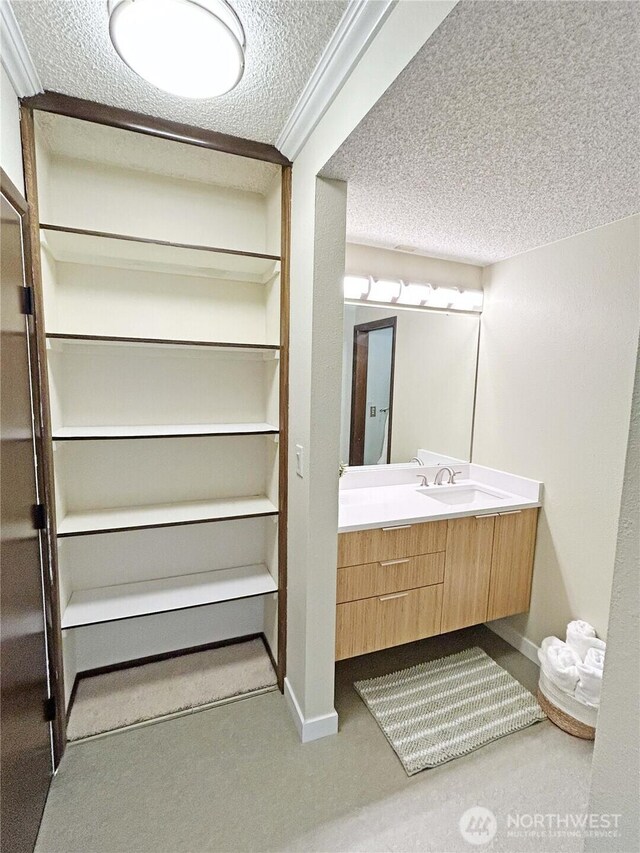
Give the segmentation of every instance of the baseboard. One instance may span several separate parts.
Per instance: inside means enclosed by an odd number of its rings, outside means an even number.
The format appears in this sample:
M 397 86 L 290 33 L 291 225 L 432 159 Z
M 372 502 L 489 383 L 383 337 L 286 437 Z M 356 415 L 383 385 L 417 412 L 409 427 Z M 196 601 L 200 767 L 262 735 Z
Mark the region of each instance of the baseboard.
M 538 651 L 539 647 L 534 643 L 522 635 L 509 624 L 505 619 L 486 623 L 484 625 L 512 646 L 537 665 L 539 665 Z
M 292 687 L 287 676 L 284 680 L 284 696 L 293 719 L 301 741 L 305 743 L 336 734 L 338 730 L 338 717 L 335 710 L 325 715 L 305 719 Z

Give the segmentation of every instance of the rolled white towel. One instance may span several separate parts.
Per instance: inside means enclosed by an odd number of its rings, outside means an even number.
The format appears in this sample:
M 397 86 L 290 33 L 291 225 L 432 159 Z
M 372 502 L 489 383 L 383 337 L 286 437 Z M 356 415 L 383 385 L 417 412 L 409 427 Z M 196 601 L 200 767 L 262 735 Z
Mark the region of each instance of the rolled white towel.
M 584 661 L 588 651 L 592 648 L 604 651 L 606 644 L 601 640 L 597 638 L 595 629 L 588 623 L 582 620 L 576 620 L 569 623 L 567 627 L 566 642 L 576 653 L 579 657 L 581 661 Z
M 603 670 L 605 658 L 605 649 L 591 648 L 588 651 L 585 657 L 584 664 L 598 669 Z
M 575 697 L 580 701 L 593 707 L 599 707 L 605 654 L 603 650 L 590 648 L 585 657 L 585 661 L 578 664 L 577 668 L 579 680 L 575 690 Z
M 568 693 L 572 694 L 578 683 L 578 674 L 577 665 L 581 662 L 574 650 L 557 637 L 547 637 L 542 643 L 538 655 L 542 670 L 547 678 L 558 687 Z

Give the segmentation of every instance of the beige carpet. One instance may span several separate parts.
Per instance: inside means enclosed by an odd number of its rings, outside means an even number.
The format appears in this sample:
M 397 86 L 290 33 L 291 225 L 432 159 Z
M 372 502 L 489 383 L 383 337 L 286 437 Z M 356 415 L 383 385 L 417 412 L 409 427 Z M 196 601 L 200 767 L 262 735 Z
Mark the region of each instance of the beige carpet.
M 275 687 L 277 678 L 261 638 L 177 657 L 161 661 L 80 679 L 71 711 L 68 727 L 68 738 L 73 741 L 202 706 L 256 691 Z

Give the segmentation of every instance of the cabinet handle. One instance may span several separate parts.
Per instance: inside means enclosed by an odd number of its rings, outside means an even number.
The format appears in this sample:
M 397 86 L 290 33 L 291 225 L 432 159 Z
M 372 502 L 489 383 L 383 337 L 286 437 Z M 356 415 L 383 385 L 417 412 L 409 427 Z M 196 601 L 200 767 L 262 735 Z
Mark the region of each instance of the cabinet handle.
M 399 559 L 384 561 L 380 561 L 380 566 L 386 566 L 404 564 L 409 562 L 410 560 L 408 557 L 403 559 Z
M 399 525 L 388 527 L 383 527 L 381 528 L 383 532 L 385 532 L 404 529 L 409 529 L 413 526 L 409 524 L 405 524 L 403 525 Z
M 512 511 L 507 511 L 499 513 L 500 516 L 504 516 L 508 515 L 519 514 L 523 511 L 521 510 L 514 510 Z
M 492 518 L 497 517 L 501 514 L 496 512 L 497 513 L 489 513 L 475 516 L 476 519 L 488 518 Z
M 390 600 L 404 597 L 408 596 L 409 592 L 400 592 L 402 593 L 398 593 L 385 596 L 379 598 L 379 601 L 386 601 Z

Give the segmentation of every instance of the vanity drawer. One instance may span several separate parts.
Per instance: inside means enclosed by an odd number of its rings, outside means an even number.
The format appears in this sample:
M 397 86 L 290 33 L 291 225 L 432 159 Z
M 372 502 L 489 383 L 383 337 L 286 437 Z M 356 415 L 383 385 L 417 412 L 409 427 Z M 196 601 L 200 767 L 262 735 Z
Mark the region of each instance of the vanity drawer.
M 439 552 L 410 557 L 396 558 L 392 560 L 338 568 L 337 577 L 337 602 L 341 603 L 441 583 L 444 579 L 445 552 Z
M 442 602 L 442 583 L 401 592 L 344 603 L 337 605 L 336 640 L 336 660 L 343 659 L 432 636 L 440 632 Z
M 447 527 L 446 520 L 409 525 L 395 525 L 381 528 L 338 534 L 338 567 L 351 566 L 436 552 L 445 550 Z

